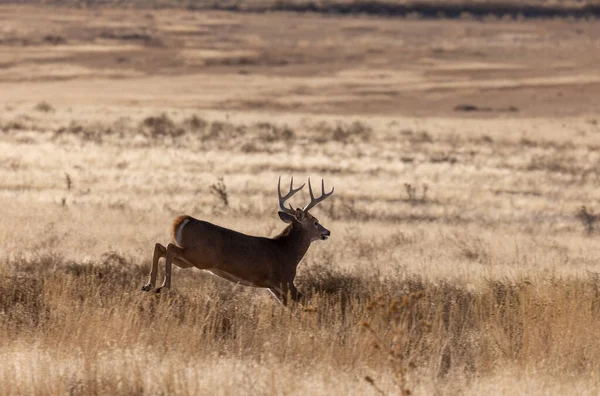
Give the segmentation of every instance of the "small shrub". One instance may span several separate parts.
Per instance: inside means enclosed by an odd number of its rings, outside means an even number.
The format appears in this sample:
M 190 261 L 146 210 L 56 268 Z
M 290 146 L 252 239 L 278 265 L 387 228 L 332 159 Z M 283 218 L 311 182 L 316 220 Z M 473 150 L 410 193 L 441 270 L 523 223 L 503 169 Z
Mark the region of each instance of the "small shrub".
M 26 125 L 21 122 L 16 120 L 12 120 L 7 123 L 2 125 L 1 128 L 3 132 L 7 132 L 17 130 L 22 130 L 26 129 Z
M 67 39 L 62 36 L 49 34 L 43 37 L 43 42 L 53 45 L 60 45 L 65 44 L 67 43 Z
M 355 121 L 349 124 L 343 123 L 338 123 L 334 126 L 331 125 L 325 122 L 321 122 L 312 127 L 317 134 L 314 139 L 318 143 L 324 143 L 332 140 L 344 143 L 348 143 L 365 142 L 370 140 L 372 136 L 372 128 L 365 124 L 359 121 Z
M 482 107 L 470 104 L 461 104 L 456 106 L 455 105 L 454 111 L 461 112 L 473 112 L 484 111 L 482 112 L 492 111 L 492 107 Z
M 159 116 L 151 116 L 146 118 L 141 122 L 140 129 L 148 136 L 154 139 L 168 137 L 166 136 L 179 137 L 185 133 L 184 129 L 176 125 L 175 122 L 166 114 L 164 113 Z
M 195 133 L 198 133 L 203 134 L 207 128 L 208 122 L 202 118 L 201 118 L 196 115 L 194 115 L 184 121 L 183 124 L 191 131 Z
M 266 122 L 257 123 L 254 127 L 259 130 L 258 138 L 263 141 L 268 142 L 276 142 L 281 141 L 288 142 L 293 141 L 296 137 L 295 132 L 290 128 L 286 125 L 280 127 L 276 125 Z
M 241 151 L 245 153 L 254 153 L 261 152 L 265 151 L 264 148 L 259 147 L 254 141 L 249 141 L 245 143 L 240 147 Z
M 333 133 L 333 140 L 345 142 L 349 140 L 366 141 L 370 141 L 372 133 L 372 129 L 367 125 L 359 121 L 355 121 L 349 125 L 343 124 L 338 124 L 335 129 Z
M 71 122 L 67 127 L 61 127 L 54 131 L 54 138 L 64 134 L 69 135 L 74 135 L 78 137 L 83 140 L 88 141 L 94 142 L 99 144 L 103 142 L 103 137 L 106 135 L 111 135 L 113 132 L 111 128 L 100 124 L 83 125 L 75 122 Z
M 43 102 L 39 102 L 34 108 L 36 110 L 42 112 L 52 112 L 54 111 L 54 107 L 52 105 L 45 101 L 41 101 Z
M 227 122 L 217 121 L 212 122 L 208 131 L 203 137 L 204 140 L 226 140 L 235 138 L 239 136 L 243 136 L 246 132 L 246 126 L 242 125 L 235 126 L 234 124 Z
M 423 131 L 418 131 L 410 135 L 407 135 L 408 139 L 411 144 L 416 144 L 433 143 L 434 141 L 433 137 L 426 131 L 421 130 Z
M 539 155 L 533 156 L 525 168 L 528 171 L 544 171 L 553 173 L 572 174 L 579 174 L 584 170 L 578 163 L 577 159 L 570 156 L 560 155 L 553 154 L 555 155 Z
M 595 230 L 595 224 L 600 216 L 595 214 L 590 210 L 588 210 L 586 206 L 582 206 L 578 212 L 577 211 L 576 217 L 581 221 L 585 228 L 586 234 L 592 234 Z
M 488 243 L 484 241 L 479 237 L 457 236 L 452 236 L 447 239 L 459 250 L 460 257 L 461 256 L 469 261 L 478 262 L 482 264 L 487 264 L 491 262 L 490 248 Z

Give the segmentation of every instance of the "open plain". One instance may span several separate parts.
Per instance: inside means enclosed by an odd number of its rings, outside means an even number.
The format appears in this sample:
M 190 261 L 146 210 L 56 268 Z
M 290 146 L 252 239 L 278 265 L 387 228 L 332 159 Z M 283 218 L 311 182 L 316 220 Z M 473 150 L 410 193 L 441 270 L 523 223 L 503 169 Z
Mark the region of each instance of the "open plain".
M 600 189 L 600 26 L 595 19 L 514 19 L 494 16 L 453 20 L 281 12 L 256 13 L 173 9 L 1 5 L 0 14 L 0 387 L 6 395 L 215 394 L 333 395 L 423 394 L 592 395 L 600 394 L 600 248 L 598 240 Z M 312 212 L 332 233 L 330 240 L 313 243 L 298 270 L 298 287 L 307 297 L 303 307 L 284 309 L 264 290 L 234 285 L 193 269 L 174 269 L 172 291 L 156 295 L 139 291 L 149 271 L 154 242 L 169 243 L 169 227 L 174 217 L 184 213 L 253 235 L 275 236 L 285 225 L 277 218 L 277 177 L 323 178 L 336 193 Z M 309 194 L 294 196 L 294 205 L 304 206 Z

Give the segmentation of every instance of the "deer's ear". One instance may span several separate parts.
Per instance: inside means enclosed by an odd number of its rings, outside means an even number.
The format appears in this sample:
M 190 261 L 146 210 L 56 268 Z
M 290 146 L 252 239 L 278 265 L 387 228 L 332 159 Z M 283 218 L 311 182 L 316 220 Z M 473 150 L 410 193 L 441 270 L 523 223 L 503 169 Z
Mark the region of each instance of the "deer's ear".
M 286 223 L 292 223 L 295 219 L 296 218 L 292 215 L 284 212 L 279 211 L 278 214 L 281 220 Z
M 297 208 L 295 214 L 296 219 L 301 222 L 304 220 L 305 216 L 305 212 L 301 209 Z

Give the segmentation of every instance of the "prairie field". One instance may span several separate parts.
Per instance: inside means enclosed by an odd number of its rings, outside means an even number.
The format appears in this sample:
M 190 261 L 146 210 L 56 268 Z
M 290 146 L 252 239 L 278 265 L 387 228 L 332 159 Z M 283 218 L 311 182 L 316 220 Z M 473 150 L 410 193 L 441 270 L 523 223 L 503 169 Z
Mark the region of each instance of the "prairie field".
M 600 36 L 600 26 L 594 18 L 427 18 L 346 14 L 204 10 L 110 6 L 0 4 L 0 388 L 3 395 L 175 394 L 180 395 L 402 395 L 529 395 L 600 394 L 600 216 Z M 277 215 L 277 177 L 324 179 L 326 187 L 336 186 L 334 195 L 311 212 L 333 233 L 329 240 L 314 242 L 298 267 L 297 286 L 306 296 L 301 306 L 283 307 L 267 291 L 236 285 L 196 269 L 174 269 L 172 290 L 162 294 L 140 291 L 148 276 L 155 242 L 169 243 L 173 218 L 184 213 L 251 235 L 275 236 L 285 227 Z M 292 199 L 301 208 L 309 198 L 305 190 Z

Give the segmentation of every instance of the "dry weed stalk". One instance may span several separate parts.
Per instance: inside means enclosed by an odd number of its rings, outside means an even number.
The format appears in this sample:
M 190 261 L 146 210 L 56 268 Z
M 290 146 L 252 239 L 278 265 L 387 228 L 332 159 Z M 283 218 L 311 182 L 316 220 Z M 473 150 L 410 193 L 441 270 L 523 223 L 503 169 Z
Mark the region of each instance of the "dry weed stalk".
M 65 179 L 67 190 L 70 191 L 73 185 L 71 175 L 70 177 L 69 173 L 65 173 Z
M 71 177 L 70 174 L 65 172 L 65 180 L 67 192 L 67 194 L 69 194 L 73 186 L 73 182 Z M 63 196 L 61 199 L 61 204 L 64 208 L 67 204 L 67 196 Z
M 421 198 L 417 197 L 417 187 L 416 187 L 409 183 L 404 183 L 405 191 L 406 189 L 407 199 L 411 204 L 424 203 L 427 201 L 427 194 L 429 187 L 426 183 L 422 183 L 422 191 Z
M 229 207 L 229 199 L 227 189 L 223 177 L 219 177 L 217 182 L 210 185 L 210 192 L 214 195 L 220 200 L 224 207 Z

